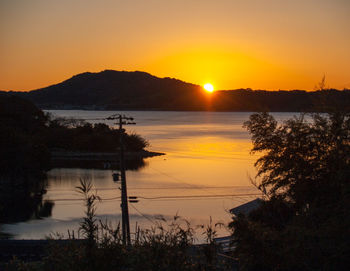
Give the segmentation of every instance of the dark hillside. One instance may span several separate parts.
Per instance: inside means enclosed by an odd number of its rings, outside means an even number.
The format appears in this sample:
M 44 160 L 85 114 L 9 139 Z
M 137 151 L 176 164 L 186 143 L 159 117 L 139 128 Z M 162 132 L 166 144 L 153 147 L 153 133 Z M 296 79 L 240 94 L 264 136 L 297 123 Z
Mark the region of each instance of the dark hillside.
M 121 110 L 125 109 L 132 110 L 150 110 L 209 111 L 264 111 L 287 112 L 316 111 L 323 111 L 330 107 L 349 109 L 350 101 L 350 90 L 341 91 L 332 89 L 308 92 L 303 90 L 281 91 L 270 91 L 245 89 L 218 91 L 211 93 L 207 93 L 200 86 L 169 78 L 159 78 L 144 72 L 133 72 L 107 70 L 97 73 L 84 73 L 76 75 L 61 83 L 44 88 L 27 92 L 10 92 L 16 95 L 29 99 L 41 108 L 50 109 L 60 109 Z
M 233 91 L 224 91 L 218 92 L 214 99 L 214 109 L 220 111 L 228 111 L 232 110 L 237 111 L 283 111 L 290 112 L 309 111 L 313 104 L 312 99 L 315 94 L 300 90 L 292 91 L 267 91 L 261 90 L 257 91 L 247 90 L 235 90 Z
M 195 85 L 183 82 L 179 80 L 168 78 L 158 78 L 147 73 L 143 72 L 130 72 L 106 70 L 99 73 L 83 73 L 75 76 L 61 83 L 55 85 L 25 93 L 16 93 L 19 95 L 27 98 L 34 102 L 41 107 L 47 107 L 82 106 L 111 109 L 115 108 L 136 109 L 144 108 L 147 109 L 188 109 L 199 106 L 203 106 L 203 100 L 205 97 L 200 87 Z M 190 105 L 187 101 L 192 101 Z

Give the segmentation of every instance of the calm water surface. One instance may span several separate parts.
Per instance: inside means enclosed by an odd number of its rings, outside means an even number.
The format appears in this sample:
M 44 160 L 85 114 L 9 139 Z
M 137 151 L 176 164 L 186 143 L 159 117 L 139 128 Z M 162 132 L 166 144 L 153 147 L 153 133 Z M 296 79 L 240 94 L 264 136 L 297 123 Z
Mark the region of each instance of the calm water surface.
M 134 117 L 138 125 L 126 126 L 127 132 L 136 132 L 148 140 L 150 144 L 147 150 L 167 153 L 167 155 L 145 159 L 145 166 L 137 171 L 127 171 L 128 196 L 138 196 L 140 201 L 129 206 L 131 229 L 134 229 L 136 222 L 144 228 L 149 228 L 160 214 L 168 220 L 176 214 L 190 221 L 193 226 L 209 223 L 210 217 L 216 222 L 228 223 L 231 217 L 227 210 L 258 197 L 256 196 L 235 196 L 235 194 L 259 193 L 250 182 L 250 177 L 254 177 L 256 172 L 253 165 L 258 156 L 250 154 L 251 144 L 250 136 L 242 126 L 244 121 L 248 120 L 250 113 L 222 112 L 180 112 L 120 111 L 116 112 L 103 111 L 53 110 L 49 111 L 56 116 L 88 119 L 105 118 L 115 113 L 121 113 Z M 84 215 L 83 201 L 78 200 L 82 197 L 77 193 L 75 188 L 79 183 L 79 178 L 90 178 L 97 189 L 99 195 L 103 200 L 97 206 L 98 218 L 107 219 L 113 223 L 118 223 L 121 219 L 119 185 L 113 182 L 112 177 L 113 170 L 105 170 L 70 168 L 56 168 L 48 171 L 48 191 L 44 198 L 55 202 L 51 217 L 47 218 L 8 225 L 4 225 L 3 230 L 14 235 L 18 239 L 42 238 L 53 233 L 59 233 L 66 235 L 68 229 L 77 232 L 81 219 Z M 276 119 L 283 120 L 291 117 L 293 113 L 274 113 Z M 222 228 L 218 234 L 223 235 L 228 233 Z M 112 121 L 103 121 L 110 125 L 114 125 Z M 89 121 L 93 123 L 102 121 Z

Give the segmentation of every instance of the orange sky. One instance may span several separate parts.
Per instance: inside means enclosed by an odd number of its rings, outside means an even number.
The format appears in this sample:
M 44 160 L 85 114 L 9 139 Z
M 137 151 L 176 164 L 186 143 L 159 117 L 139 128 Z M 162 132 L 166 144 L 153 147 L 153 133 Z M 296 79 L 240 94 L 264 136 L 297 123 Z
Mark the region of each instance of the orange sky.
M 96 72 L 106 69 L 125 70 L 141 70 L 160 77 L 173 77 L 200 85 L 210 81 L 216 89 L 252 88 L 257 89 L 303 89 L 312 90 L 325 73 L 329 86 L 341 89 L 350 87 L 350 15 L 350 0 L 174 0 L 170 1 L 154 0 L 0 0 L 0 90 L 29 90 L 47 86 L 65 80 L 75 74 L 87 71 Z

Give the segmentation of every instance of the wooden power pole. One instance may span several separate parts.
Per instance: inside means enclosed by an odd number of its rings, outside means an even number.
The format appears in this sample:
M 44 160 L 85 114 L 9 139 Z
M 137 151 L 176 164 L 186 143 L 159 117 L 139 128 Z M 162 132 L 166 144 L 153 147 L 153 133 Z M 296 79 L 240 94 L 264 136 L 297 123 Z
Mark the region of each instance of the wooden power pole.
M 120 149 L 120 166 L 121 188 L 121 200 L 122 222 L 122 229 L 123 245 L 130 245 L 131 241 L 130 234 L 130 230 L 129 215 L 128 204 L 127 187 L 125 170 L 124 147 L 124 133 L 123 124 L 126 125 L 131 124 L 135 124 L 132 117 L 127 117 L 124 115 L 117 114 L 109 117 L 106 119 L 117 119 L 119 127 Z

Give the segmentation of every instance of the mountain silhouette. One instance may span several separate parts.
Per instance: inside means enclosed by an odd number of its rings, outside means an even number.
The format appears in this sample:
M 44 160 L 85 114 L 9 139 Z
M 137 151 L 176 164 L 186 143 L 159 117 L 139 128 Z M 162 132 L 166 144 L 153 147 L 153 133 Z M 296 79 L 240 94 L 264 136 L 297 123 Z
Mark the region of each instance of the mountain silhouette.
M 30 100 L 42 109 L 69 109 L 124 110 L 168 110 L 191 111 L 195 110 L 226 111 L 268 111 L 289 112 L 312 111 L 323 111 L 331 107 L 341 108 L 349 110 L 350 100 L 350 89 L 341 91 L 332 89 L 308 92 L 303 90 L 283 91 L 272 91 L 243 89 L 219 91 L 208 93 L 200 86 L 171 78 L 160 78 L 145 72 L 136 71 L 134 72 L 107 70 L 97 73 L 88 72 L 79 74 L 63 82 L 48 87 L 26 92 L 8 92 Z
M 160 110 L 165 109 L 169 110 L 174 109 L 189 110 L 194 108 L 199 109 L 203 109 L 205 96 L 200 86 L 184 82 L 176 79 L 168 78 L 159 78 L 144 72 L 137 71 L 133 72 L 106 70 L 98 73 L 92 73 L 88 72 L 76 75 L 69 79 L 61 83 L 29 92 L 16 92 L 16 94 L 29 99 L 41 107 L 48 108 L 77 107 L 92 107 L 106 109 L 155 109 Z

